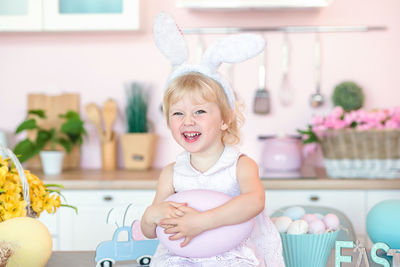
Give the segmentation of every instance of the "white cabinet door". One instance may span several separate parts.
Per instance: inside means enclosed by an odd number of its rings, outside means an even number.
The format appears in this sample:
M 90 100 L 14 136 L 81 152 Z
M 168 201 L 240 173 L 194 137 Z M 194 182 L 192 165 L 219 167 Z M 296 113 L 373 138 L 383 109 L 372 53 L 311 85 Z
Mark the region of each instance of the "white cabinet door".
M 124 224 L 123 220 L 125 211 L 129 204 L 132 204 L 128 210 L 126 216 L 125 225 L 131 225 L 134 220 L 140 219 L 147 206 L 151 204 L 155 194 L 154 190 L 71 190 L 67 191 L 62 191 L 67 200 L 68 204 L 78 207 L 78 215 L 71 209 L 64 208 L 60 212 L 60 230 L 59 234 L 60 242 L 60 250 L 95 250 L 98 244 L 103 241 L 111 240 L 116 227 Z M 113 211 L 109 214 L 111 208 Z
M 0 31 L 40 31 L 42 28 L 42 0 L 0 0 Z
M 281 190 L 271 190 L 266 192 L 266 208 L 269 215 L 283 207 L 287 206 L 302 205 L 308 205 L 332 207 L 343 212 L 351 221 L 355 230 L 356 234 L 364 239 L 365 233 L 365 192 L 360 190 Z
M 101 3 L 91 0 L 83 0 L 79 1 L 73 0 L 43 0 L 43 22 L 45 31 L 87 31 L 110 30 L 138 30 L 140 26 L 139 13 L 139 0 L 121 0 L 123 1 L 113 0 L 101 1 Z

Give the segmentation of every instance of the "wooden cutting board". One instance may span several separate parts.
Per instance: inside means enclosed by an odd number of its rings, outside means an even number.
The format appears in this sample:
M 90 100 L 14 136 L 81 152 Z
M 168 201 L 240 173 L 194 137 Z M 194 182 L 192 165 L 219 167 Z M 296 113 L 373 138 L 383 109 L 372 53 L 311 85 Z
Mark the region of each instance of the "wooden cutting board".
M 35 109 L 40 109 L 44 110 L 48 119 L 38 120 L 38 124 L 44 128 L 59 127 L 63 123 L 63 119 L 59 118 L 58 115 L 65 113 L 69 110 L 75 111 L 79 113 L 80 105 L 80 99 L 78 94 L 69 93 L 69 94 L 54 95 L 38 94 L 28 94 L 28 101 L 27 106 L 28 110 Z M 80 167 L 80 147 L 74 147 L 71 152 L 65 156 L 63 165 L 63 169 L 67 169 L 76 168 Z M 28 169 L 41 169 L 41 164 L 39 155 L 27 161 L 26 164 Z M 34 139 L 36 134 L 32 132 L 28 133 L 28 137 Z

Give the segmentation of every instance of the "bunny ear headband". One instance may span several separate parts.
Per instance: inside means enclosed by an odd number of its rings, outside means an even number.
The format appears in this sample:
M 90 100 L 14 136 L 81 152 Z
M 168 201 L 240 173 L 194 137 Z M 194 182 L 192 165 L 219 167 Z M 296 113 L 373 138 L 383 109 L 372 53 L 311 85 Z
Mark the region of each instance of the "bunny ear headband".
M 190 72 L 197 72 L 209 77 L 219 83 L 223 89 L 228 99 L 231 108 L 234 109 L 235 105 L 235 98 L 232 90 L 229 85 L 229 83 L 218 74 L 217 70 L 221 63 L 239 63 L 255 56 L 264 50 L 265 42 L 261 36 L 256 34 L 241 34 L 233 35 L 223 38 L 207 48 L 202 58 L 201 64 L 197 65 L 191 65 L 186 63 L 188 57 L 188 53 L 183 34 L 172 18 L 165 13 L 161 12 L 156 16 L 154 26 L 154 37 L 156 45 L 167 58 L 174 69 L 167 81 L 165 88 L 176 78 Z

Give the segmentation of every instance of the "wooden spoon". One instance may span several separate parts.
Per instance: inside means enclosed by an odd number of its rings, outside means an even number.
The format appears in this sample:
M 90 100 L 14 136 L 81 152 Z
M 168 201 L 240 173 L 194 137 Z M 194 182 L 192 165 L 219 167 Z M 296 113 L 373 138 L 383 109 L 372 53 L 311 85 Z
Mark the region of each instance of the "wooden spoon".
M 104 137 L 104 132 L 102 128 L 101 121 L 101 116 L 99 107 L 94 103 L 89 103 L 89 104 L 85 106 L 86 115 L 89 121 L 95 125 L 95 127 L 96 127 L 101 139 L 105 138 Z
M 109 99 L 104 102 L 102 110 L 102 114 L 105 127 L 105 140 L 107 141 L 111 140 L 112 136 L 112 128 L 116 118 L 117 112 L 117 106 L 116 102 L 112 99 Z

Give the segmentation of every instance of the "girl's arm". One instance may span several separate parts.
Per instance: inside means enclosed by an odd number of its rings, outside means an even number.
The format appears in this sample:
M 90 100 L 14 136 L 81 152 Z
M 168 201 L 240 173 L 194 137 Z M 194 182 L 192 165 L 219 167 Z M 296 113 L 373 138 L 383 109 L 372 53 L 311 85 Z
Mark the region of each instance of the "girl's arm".
M 157 225 L 162 218 L 167 218 L 176 217 L 176 208 L 184 204 L 182 204 L 169 201 L 170 202 L 163 202 L 163 200 L 174 193 L 174 189 L 172 180 L 173 176 L 173 169 L 174 163 L 173 163 L 166 166 L 161 172 L 158 182 L 155 197 L 152 204 L 145 211 L 142 217 L 141 222 L 141 229 L 143 234 L 148 238 L 155 238 L 156 234 L 155 230 Z
M 237 178 L 240 186 L 241 194 L 222 205 L 214 209 L 203 212 L 204 220 L 208 222 L 207 229 L 211 229 L 226 225 L 238 224 L 247 221 L 256 216 L 263 211 L 265 204 L 265 192 L 259 176 L 259 170 L 257 165 L 254 160 L 246 156 L 241 156 L 238 161 L 237 166 Z
M 241 223 L 247 221 L 260 213 L 264 209 L 265 203 L 265 193 L 259 177 L 259 172 L 257 164 L 250 158 L 246 156 L 239 157 L 237 168 L 237 178 L 239 183 L 241 194 L 220 206 L 216 208 L 203 212 L 199 212 L 189 207 L 178 207 L 184 213 L 184 217 L 161 220 L 161 224 L 172 225 L 177 225 L 164 231 L 167 233 L 176 233 L 174 236 L 170 237 L 171 241 L 186 237 L 181 246 L 185 246 L 193 237 L 204 231 L 216 228 L 221 226 Z

